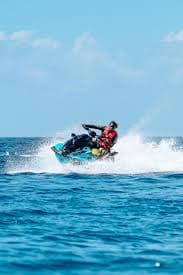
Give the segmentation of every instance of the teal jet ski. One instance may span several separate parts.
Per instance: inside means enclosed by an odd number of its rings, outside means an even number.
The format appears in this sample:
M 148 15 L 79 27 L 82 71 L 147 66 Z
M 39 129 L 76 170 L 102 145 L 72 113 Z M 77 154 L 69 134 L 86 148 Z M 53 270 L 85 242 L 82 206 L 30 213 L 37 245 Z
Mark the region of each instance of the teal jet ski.
M 83 164 L 92 161 L 102 159 L 109 159 L 113 160 L 115 155 L 118 153 L 109 151 L 104 154 L 101 154 L 100 150 L 96 147 L 96 140 L 98 137 L 94 131 L 88 130 L 88 134 L 83 134 L 79 135 L 71 134 L 71 139 L 70 139 L 64 143 L 59 143 L 51 147 L 52 151 L 54 152 L 57 159 L 60 163 L 64 164 L 68 163 L 77 164 Z

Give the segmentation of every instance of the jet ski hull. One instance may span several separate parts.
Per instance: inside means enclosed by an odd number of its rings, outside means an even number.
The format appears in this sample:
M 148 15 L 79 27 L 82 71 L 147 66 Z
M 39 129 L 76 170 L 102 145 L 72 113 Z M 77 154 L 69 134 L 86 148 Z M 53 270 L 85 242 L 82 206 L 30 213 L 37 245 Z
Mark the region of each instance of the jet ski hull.
M 76 151 L 69 154 L 67 156 L 63 156 L 61 152 L 62 147 L 64 146 L 64 143 L 58 143 L 51 148 L 53 152 L 54 152 L 56 157 L 59 162 L 63 164 L 70 163 L 80 164 L 91 161 L 95 159 L 96 158 L 92 155 L 91 150 L 89 147 L 85 147 L 81 150 L 76 150 Z

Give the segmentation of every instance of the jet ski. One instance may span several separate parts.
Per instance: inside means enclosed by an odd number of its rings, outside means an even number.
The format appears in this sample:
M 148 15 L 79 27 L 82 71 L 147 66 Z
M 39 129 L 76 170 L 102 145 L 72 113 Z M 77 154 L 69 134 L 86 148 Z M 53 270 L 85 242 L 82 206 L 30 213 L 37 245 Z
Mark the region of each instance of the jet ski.
M 114 156 L 118 153 L 116 152 L 111 150 L 107 152 L 103 153 L 100 149 L 96 148 L 96 141 L 98 137 L 96 133 L 94 131 L 88 130 L 88 134 L 80 134 L 82 135 L 71 134 L 71 138 L 67 141 L 64 143 L 59 143 L 51 147 L 52 151 L 54 152 L 57 159 L 60 163 L 64 164 L 68 163 L 77 164 L 83 164 L 91 161 L 108 159 L 113 160 L 114 160 Z

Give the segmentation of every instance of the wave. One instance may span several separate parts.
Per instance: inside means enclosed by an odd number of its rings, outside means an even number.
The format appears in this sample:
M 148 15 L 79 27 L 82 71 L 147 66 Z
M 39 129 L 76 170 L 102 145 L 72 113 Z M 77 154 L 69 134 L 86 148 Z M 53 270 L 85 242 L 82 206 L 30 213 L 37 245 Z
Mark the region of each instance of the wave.
M 70 164 L 62 165 L 58 162 L 50 148 L 54 144 L 58 142 L 57 138 L 52 139 L 51 141 L 41 145 L 37 150 L 36 156 L 35 154 L 35 150 L 33 155 L 25 159 L 23 163 L 8 165 L 6 169 L 8 173 L 24 173 L 28 172 L 35 173 L 66 173 L 109 174 L 134 174 L 156 172 L 183 172 L 183 151 L 181 147 L 178 147 L 174 138 L 163 138 L 159 140 L 149 139 L 143 137 L 139 135 L 127 135 L 120 138 L 114 149 L 120 153 L 116 157 L 114 162 L 110 161 L 97 161 L 82 165 L 74 165 Z

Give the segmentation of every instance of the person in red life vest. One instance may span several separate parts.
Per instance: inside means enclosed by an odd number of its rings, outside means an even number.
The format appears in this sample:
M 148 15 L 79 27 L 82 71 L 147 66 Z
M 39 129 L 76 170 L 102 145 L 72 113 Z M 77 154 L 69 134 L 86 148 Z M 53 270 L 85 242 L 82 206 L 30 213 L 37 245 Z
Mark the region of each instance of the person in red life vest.
M 104 152 L 109 152 L 111 147 L 116 143 L 118 135 L 116 130 L 118 126 L 116 122 L 115 121 L 111 121 L 107 126 L 101 126 L 86 124 L 82 124 L 83 128 L 87 130 L 90 129 L 95 129 L 100 130 L 102 131 L 101 135 L 97 138 L 96 143 L 97 148 L 101 148 L 106 151 Z

